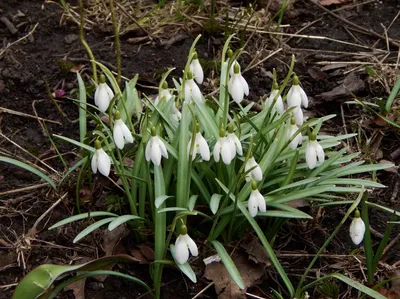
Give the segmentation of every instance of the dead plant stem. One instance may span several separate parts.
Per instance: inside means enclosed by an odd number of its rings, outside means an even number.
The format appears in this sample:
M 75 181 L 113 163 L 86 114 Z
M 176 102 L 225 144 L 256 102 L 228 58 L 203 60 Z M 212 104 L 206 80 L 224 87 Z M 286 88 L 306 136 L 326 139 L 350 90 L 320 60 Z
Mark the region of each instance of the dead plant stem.
M 118 24 L 116 20 L 114 4 L 114 0 L 110 0 L 109 2 L 113 27 L 114 27 L 114 31 L 115 47 L 116 55 L 117 75 L 117 81 L 119 85 L 121 82 L 121 56 L 120 45 L 119 32 L 119 28 Z

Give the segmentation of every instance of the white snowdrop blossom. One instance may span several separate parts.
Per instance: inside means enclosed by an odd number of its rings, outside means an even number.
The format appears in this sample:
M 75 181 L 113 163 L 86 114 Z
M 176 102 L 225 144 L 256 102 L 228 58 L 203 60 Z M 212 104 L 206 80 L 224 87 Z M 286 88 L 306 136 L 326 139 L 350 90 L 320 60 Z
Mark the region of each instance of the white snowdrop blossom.
M 171 118 L 178 122 L 180 121 L 182 116 L 181 112 L 177 109 L 175 105 L 174 104 L 172 110 L 171 114 Z
M 96 174 L 98 170 L 102 175 L 107 176 L 109 175 L 111 166 L 111 162 L 110 158 L 101 147 L 101 143 L 98 139 L 95 142 L 95 148 L 96 150 L 91 160 L 91 167 L 92 171 Z
M 308 165 L 309 169 L 312 169 L 316 167 L 318 161 L 319 163 L 323 163 L 325 159 L 325 156 L 324 151 L 322 147 L 316 140 L 315 134 L 313 132 L 309 138 L 309 142 L 306 148 L 305 154 L 306 162 L 307 166 Z
M 192 160 L 194 160 L 196 156 L 197 153 L 199 153 L 204 161 L 209 161 L 210 159 L 210 150 L 206 140 L 205 139 L 202 135 L 199 130 L 198 123 L 196 126 L 196 130 L 197 132 L 195 136 L 194 146 L 192 156 Z M 192 143 L 192 138 L 191 138 L 188 143 L 187 150 L 188 156 L 190 155 L 190 151 Z
M 193 100 L 197 103 L 202 103 L 203 101 L 202 95 L 200 90 L 197 84 L 194 82 L 192 73 L 190 72 L 189 71 L 188 77 L 185 82 L 184 91 L 184 98 L 186 103 L 190 104 Z
M 359 245 L 362 241 L 364 237 L 365 231 L 365 224 L 361 218 L 360 217 L 360 213 L 357 209 L 355 212 L 355 216 L 352 221 L 349 230 L 350 236 L 352 240 L 355 245 Z
M 154 126 L 151 130 L 151 135 L 150 139 L 147 144 L 145 154 L 147 162 L 148 161 L 152 161 L 155 166 L 160 166 L 162 156 L 168 159 L 168 153 L 165 145 L 163 141 L 156 134 L 156 130 Z
M 264 198 L 257 188 L 257 185 L 253 180 L 252 185 L 252 191 L 249 198 L 248 203 L 248 209 L 251 216 L 254 217 L 258 214 L 258 211 L 262 212 L 266 212 L 266 203 Z
M 195 242 L 190 237 L 187 233 L 187 229 L 185 225 L 182 225 L 180 234 L 176 240 L 175 243 L 175 257 L 176 261 L 180 264 L 183 264 L 187 262 L 189 258 L 189 250 L 193 257 L 198 255 L 198 248 Z
M 276 82 L 274 82 L 272 90 L 268 98 L 267 99 L 265 104 L 268 109 L 273 103 L 275 98 L 276 98 L 276 101 L 274 106 L 272 107 L 279 113 L 277 114 L 282 115 L 284 112 L 284 107 L 281 95 L 279 93 L 279 88 Z
M 248 96 L 249 94 L 249 87 L 246 81 L 241 74 L 239 64 L 236 63 L 234 67 L 234 72 L 231 77 L 228 83 L 228 90 L 232 98 L 236 103 L 240 103 L 243 99 L 245 95 Z
M 126 141 L 130 143 L 133 143 L 133 137 L 129 129 L 125 123 L 124 123 L 120 117 L 120 112 L 118 111 L 117 110 L 114 116 L 114 121 L 113 136 L 115 145 L 120 149 L 123 149 Z
M 297 76 L 295 75 L 293 79 L 293 84 L 289 90 L 288 94 L 287 95 L 287 99 L 288 107 L 296 107 L 293 111 L 294 116 L 296 120 L 296 125 L 301 126 L 302 125 L 304 120 L 303 113 L 301 109 L 301 105 L 306 108 L 308 107 L 308 98 L 306 94 L 299 84 L 299 81 Z
M 298 130 L 298 125 L 297 127 L 295 119 L 293 116 L 289 125 L 289 127 L 287 133 L 287 140 L 290 140 Z M 302 134 L 300 131 L 300 133 L 296 135 L 292 141 L 290 142 L 289 147 L 294 150 L 300 145 L 302 144 Z
M 203 69 L 200 63 L 198 58 L 197 53 L 195 53 L 192 60 L 190 64 L 190 71 L 193 73 L 194 79 L 198 84 L 202 84 L 204 79 L 204 76 Z
M 214 147 L 213 154 L 215 162 L 219 162 L 220 158 L 221 157 L 224 164 L 225 164 L 229 165 L 234 158 L 234 154 L 236 151 L 234 143 L 233 143 L 226 137 L 225 136 L 225 130 L 221 128 L 220 132 L 219 137 Z
M 165 98 L 166 102 L 167 102 L 171 99 L 172 95 L 169 90 L 168 87 L 167 83 L 164 81 L 162 86 L 157 97 L 155 98 L 154 103 L 156 106 L 159 102 L 159 101 Z
M 233 127 L 230 123 L 228 127 L 228 132 L 227 137 L 229 141 L 233 143 L 234 147 L 233 148 L 233 157 L 237 156 L 236 155 L 236 153 L 241 156 L 243 155 L 243 152 L 241 143 L 239 139 L 233 131 Z
M 255 160 L 253 156 L 251 156 L 247 161 L 245 166 L 246 180 L 248 182 L 252 179 L 256 180 L 257 181 L 261 181 L 263 176 L 262 171 L 259 165 Z M 251 170 L 249 173 L 248 171 L 251 169 Z
M 94 99 L 95 104 L 99 109 L 101 112 L 105 112 L 108 108 L 110 103 L 114 96 L 114 94 L 110 87 L 105 83 L 105 76 L 101 74 L 100 78 L 100 82 L 97 87 L 95 92 Z

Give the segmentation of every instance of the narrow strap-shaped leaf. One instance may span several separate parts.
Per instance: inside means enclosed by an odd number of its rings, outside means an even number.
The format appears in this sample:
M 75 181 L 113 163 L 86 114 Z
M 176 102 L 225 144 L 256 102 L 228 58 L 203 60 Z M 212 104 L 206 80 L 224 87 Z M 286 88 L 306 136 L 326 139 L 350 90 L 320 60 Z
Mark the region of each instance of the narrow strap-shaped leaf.
M 114 220 L 116 218 L 114 217 L 109 217 L 111 218 L 106 218 L 98 221 L 89 226 L 82 231 L 74 238 L 73 243 L 76 243 L 89 234 L 98 228 L 99 228 L 105 224 L 106 224 Z
M 245 288 L 243 280 L 235 264 L 229 255 L 224 247 L 219 241 L 213 240 L 211 242 L 216 250 L 222 261 L 227 271 L 233 280 L 239 287 L 240 289 L 244 289 Z
M 63 221 L 60 221 L 50 227 L 49 230 L 51 230 L 69 223 L 84 219 L 91 217 L 109 216 L 113 216 L 118 217 L 118 215 L 110 212 L 100 211 L 96 211 L 94 212 L 88 213 L 84 213 L 72 216 L 62 220 Z
M 116 218 L 111 222 L 110 223 L 108 227 L 108 230 L 111 231 L 118 227 L 119 226 L 127 222 L 133 220 L 142 219 L 144 219 L 138 216 L 132 215 L 124 215 Z

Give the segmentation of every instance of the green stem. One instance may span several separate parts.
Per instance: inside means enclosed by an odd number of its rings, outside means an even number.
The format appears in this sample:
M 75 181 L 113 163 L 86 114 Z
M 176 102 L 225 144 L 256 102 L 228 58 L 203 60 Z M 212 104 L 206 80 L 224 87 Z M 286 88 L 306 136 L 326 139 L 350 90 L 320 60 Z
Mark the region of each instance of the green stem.
M 120 46 L 119 31 L 119 27 L 116 21 L 115 11 L 114 4 L 114 0 L 110 0 L 110 8 L 112 21 L 114 29 L 114 33 L 116 52 L 117 73 L 117 80 L 118 84 L 121 84 L 121 55 Z
M 79 0 L 78 5 L 79 3 L 80 17 L 80 29 L 79 33 L 80 41 L 84 47 L 91 61 L 92 67 L 93 76 L 93 80 L 97 83 L 98 83 L 97 71 L 97 67 L 96 65 L 94 56 L 90 48 L 85 39 L 84 34 L 84 17 L 83 4 L 82 0 Z

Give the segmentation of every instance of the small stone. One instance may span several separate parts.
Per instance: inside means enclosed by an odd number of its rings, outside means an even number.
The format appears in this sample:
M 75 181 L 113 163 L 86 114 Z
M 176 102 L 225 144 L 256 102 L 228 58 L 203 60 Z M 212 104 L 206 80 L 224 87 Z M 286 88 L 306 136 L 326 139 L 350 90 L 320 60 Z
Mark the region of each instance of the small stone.
M 97 291 L 103 289 L 104 289 L 104 284 L 100 282 L 97 282 L 93 281 L 89 283 L 88 288 L 92 290 Z
M 76 34 L 69 34 L 64 37 L 64 42 L 67 44 L 71 44 L 79 39 L 79 36 Z

